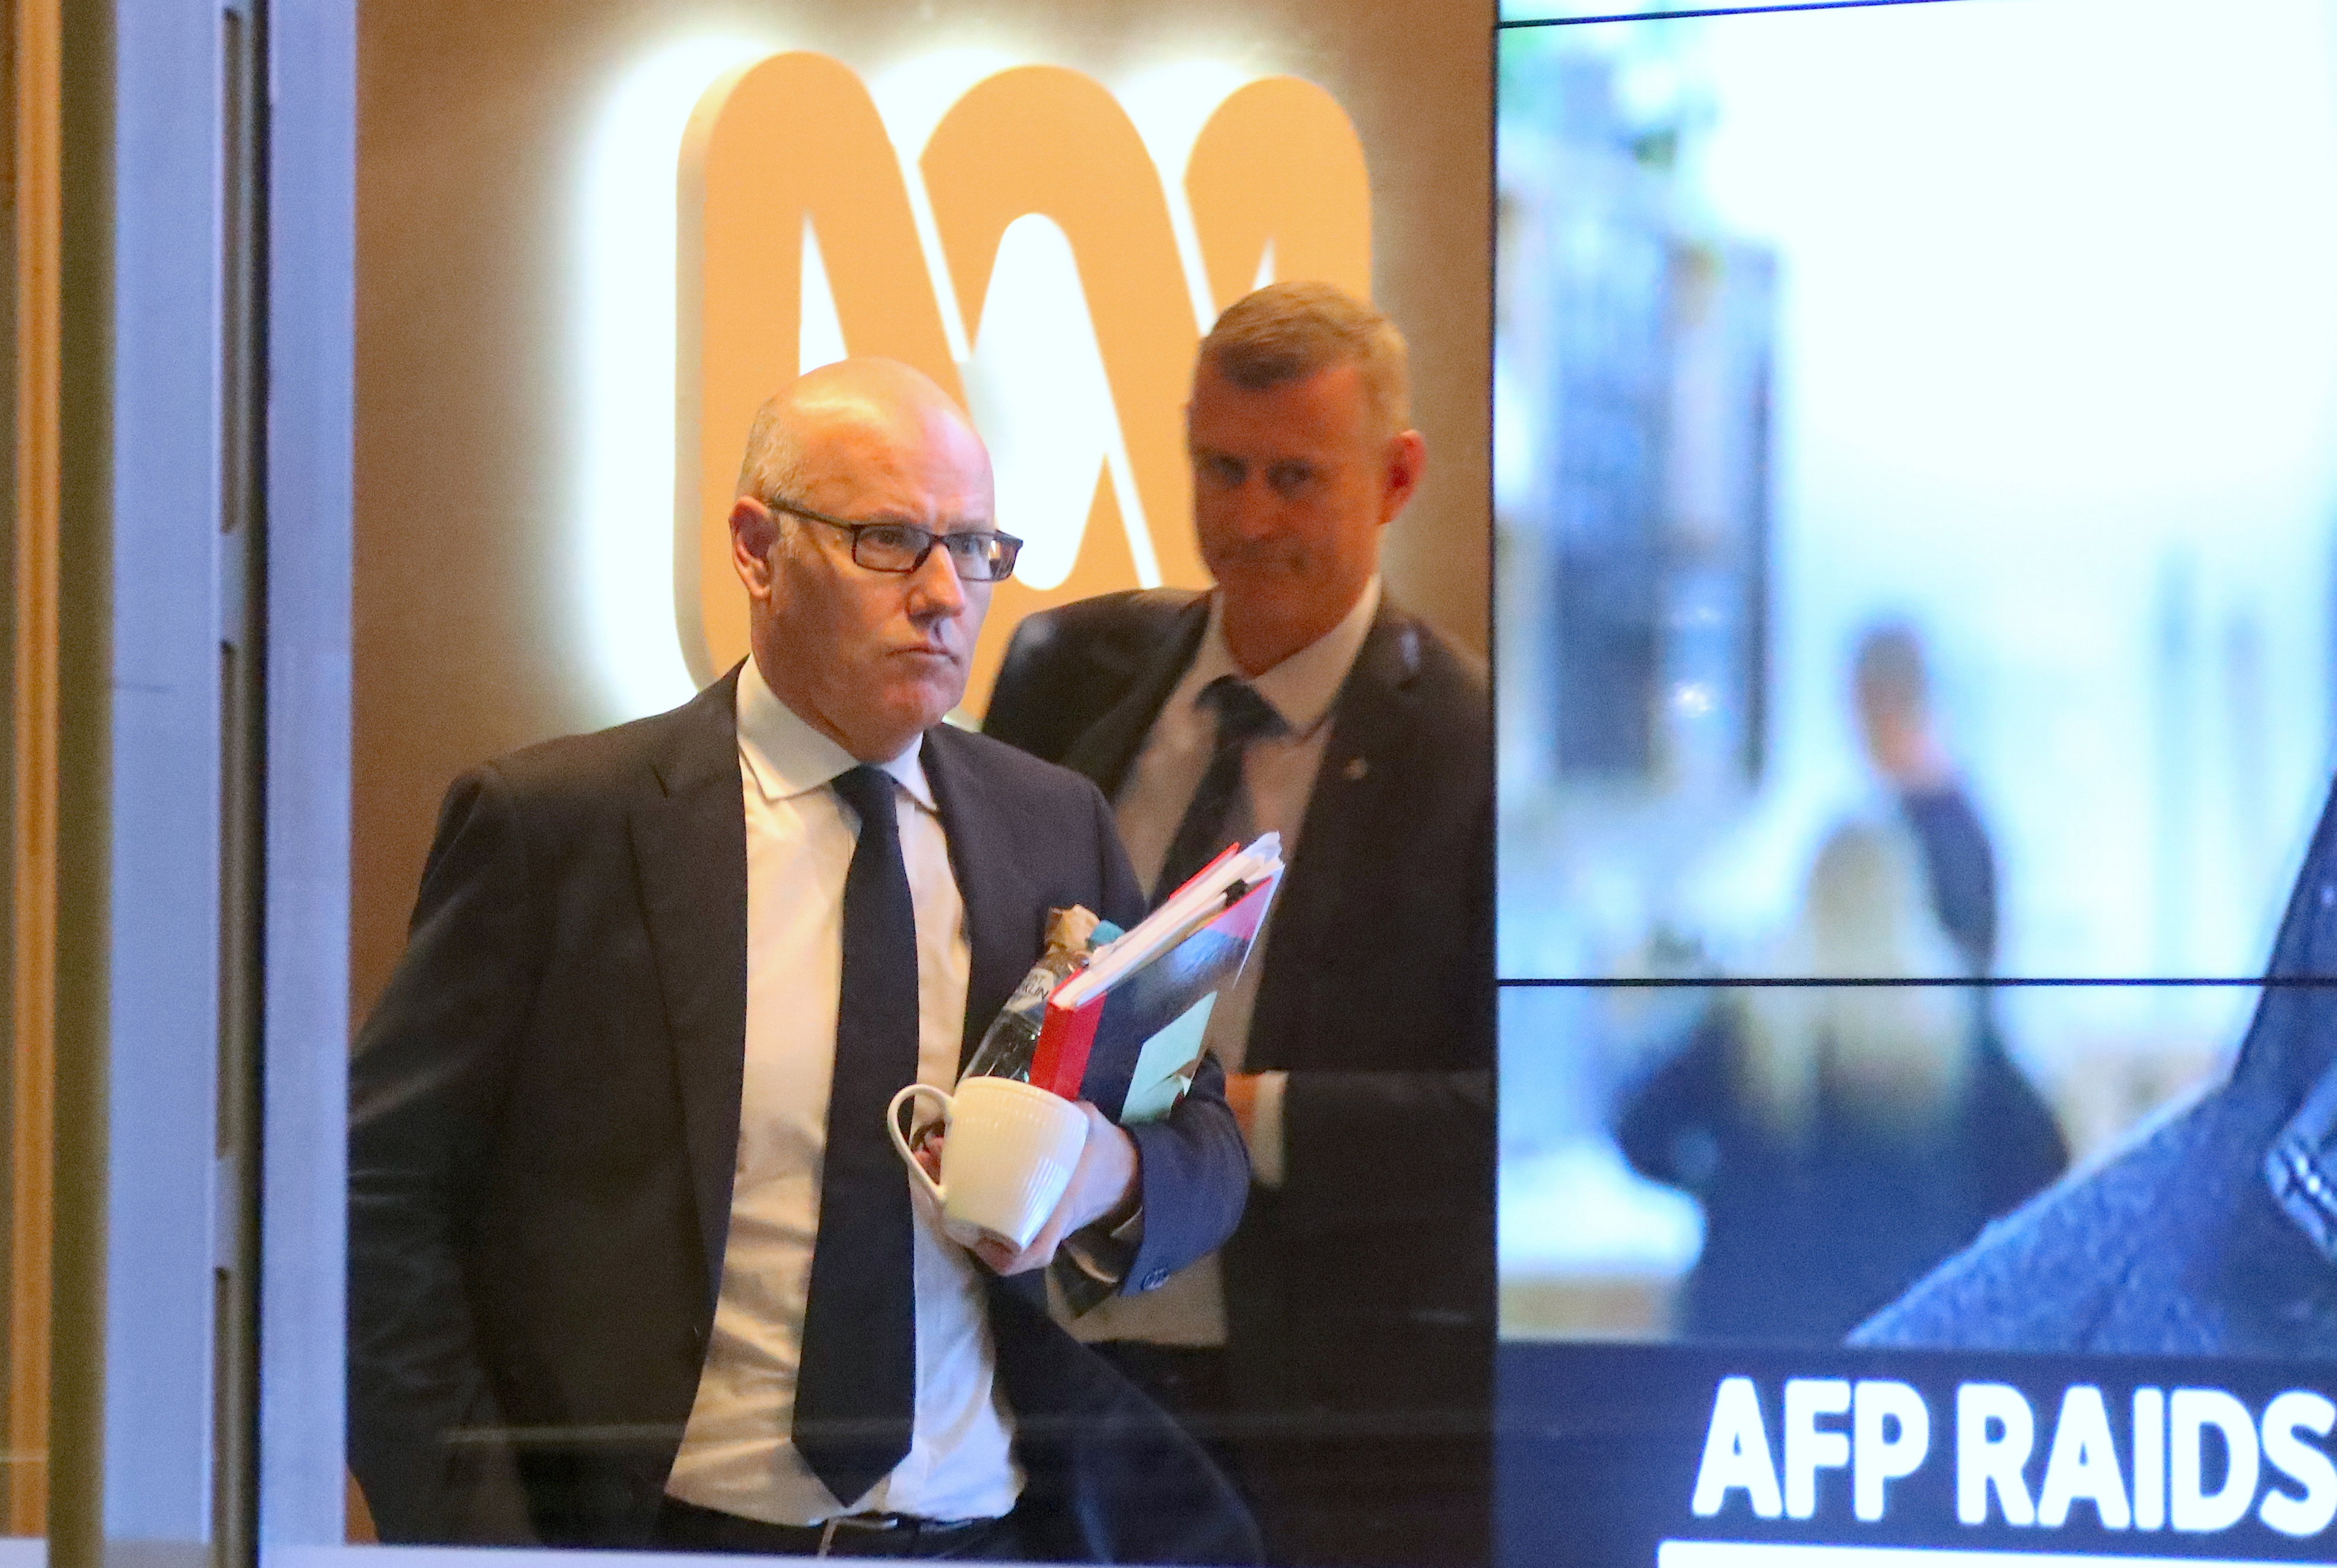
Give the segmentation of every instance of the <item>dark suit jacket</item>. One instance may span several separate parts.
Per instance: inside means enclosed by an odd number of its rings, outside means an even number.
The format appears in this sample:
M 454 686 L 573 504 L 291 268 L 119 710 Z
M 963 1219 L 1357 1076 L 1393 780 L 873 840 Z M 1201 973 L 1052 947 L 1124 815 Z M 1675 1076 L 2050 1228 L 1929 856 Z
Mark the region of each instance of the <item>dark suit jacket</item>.
M 1335 708 L 1334 727 L 1275 914 L 1247 1046 L 1247 1070 L 1287 1069 L 1286 1181 L 1278 1191 L 1255 1190 L 1241 1229 L 1224 1252 L 1229 1345 L 1238 1392 L 1258 1422 L 1296 1436 L 1483 1434 L 1487 1421 L 1493 1319 L 1493 1110 L 1492 783 L 1490 699 L 1483 669 L 1423 622 L 1384 600 Z M 1029 617 L 1017 631 L 989 710 L 984 731 L 1076 769 L 1114 796 L 1203 635 L 1208 601 L 1188 593 L 1159 591 L 1103 596 Z M 1434 1560 L 1466 1560 L 1469 1544 L 1446 1537 Z
M 350 1161 L 351 1456 L 384 1538 L 395 1541 L 532 1541 L 614 1546 L 645 1543 L 693 1400 L 720 1281 L 740 1106 L 746 991 L 747 879 L 733 673 L 680 710 L 596 734 L 554 740 L 477 769 L 449 789 L 403 960 L 353 1055 Z M 1071 1558 L 1222 1561 L 1254 1557 L 1256 1534 L 1222 1480 L 1166 1416 L 1048 1320 L 1036 1275 L 991 1283 L 988 1298 L 999 1376 L 1016 1418 L 1034 1547 Z M 1128 923 L 1141 903 L 1104 803 L 1089 784 L 981 737 L 937 727 L 923 750 L 965 907 L 971 950 L 967 1050 L 1038 955 L 1045 911 L 1079 903 Z M 1247 1163 L 1214 1072 L 1164 1122 L 1131 1130 L 1140 1149 L 1146 1225 L 1129 1280 L 1156 1277 L 1216 1247 L 1238 1218 Z

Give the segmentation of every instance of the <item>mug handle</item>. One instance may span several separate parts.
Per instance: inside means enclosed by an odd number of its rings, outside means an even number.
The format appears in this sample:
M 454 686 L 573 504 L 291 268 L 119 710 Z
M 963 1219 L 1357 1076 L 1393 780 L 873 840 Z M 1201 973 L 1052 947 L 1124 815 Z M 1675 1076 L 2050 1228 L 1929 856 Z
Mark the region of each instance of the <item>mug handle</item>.
M 886 1127 L 895 1149 L 915 1181 L 921 1183 L 938 1205 L 945 1201 L 944 1188 L 936 1184 L 915 1156 L 902 1130 L 899 1112 L 904 1104 L 922 1093 L 931 1095 L 940 1102 L 943 1129 L 947 1132 L 953 1119 L 953 1106 L 951 1095 L 934 1085 L 918 1082 L 905 1086 L 894 1095 L 886 1111 Z

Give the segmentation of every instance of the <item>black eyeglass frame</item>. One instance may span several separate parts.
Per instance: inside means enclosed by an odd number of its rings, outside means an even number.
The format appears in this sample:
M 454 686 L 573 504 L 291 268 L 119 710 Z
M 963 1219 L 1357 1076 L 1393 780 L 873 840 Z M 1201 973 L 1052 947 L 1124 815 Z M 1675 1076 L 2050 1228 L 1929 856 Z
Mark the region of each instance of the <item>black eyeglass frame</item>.
M 865 569 L 895 574 L 910 574 L 921 569 L 937 544 L 947 550 L 961 578 L 964 581 L 995 583 L 1009 579 L 1024 540 L 999 530 L 971 530 L 941 534 L 914 524 L 894 521 L 856 522 L 834 517 L 784 499 L 764 499 L 766 507 L 846 532 L 850 535 L 852 560 Z M 881 565 L 862 558 L 862 541 L 866 533 L 879 528 L 923 537 L 924 543 L 905 566 Z M 988 553 L 973 558 L 988 561 L 993 569 L 990 576 L 974 576 L 966 571 L 969 560 L 953 541 L 981 542 Z

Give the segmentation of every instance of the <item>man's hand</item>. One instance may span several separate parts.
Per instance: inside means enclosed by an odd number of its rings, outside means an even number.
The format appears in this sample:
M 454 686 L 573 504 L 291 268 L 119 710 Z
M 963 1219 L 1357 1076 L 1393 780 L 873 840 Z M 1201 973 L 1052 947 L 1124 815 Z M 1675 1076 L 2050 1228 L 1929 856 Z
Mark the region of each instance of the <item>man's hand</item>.
M 1088 1120 L 1088 1134 L 1069 1184 L 1051 1213 L 1028 1246 L 1016 1252 L 1002 1240 L 984 1237 L 972 1250 L 992 1269 L 1003 1277 L 1043 1267 L 1052 1261 L 1063 1238 L 1100 1220 L 1120 1218 L 1134 1212 L 1140 1192 L 1140 1169 L 1136 1145 L 1128 1133 L 1107 1119 L 1092 1103 L 1078 1102 Z
M 1246 1073 L 1227 1073 L 1225 1080 L 1225 1098 L 1237 1121 L 1245 1143 L 1254 1145 L 1254 1125 L 1257 1111 L 1258 1086 L 1262 1074 Z

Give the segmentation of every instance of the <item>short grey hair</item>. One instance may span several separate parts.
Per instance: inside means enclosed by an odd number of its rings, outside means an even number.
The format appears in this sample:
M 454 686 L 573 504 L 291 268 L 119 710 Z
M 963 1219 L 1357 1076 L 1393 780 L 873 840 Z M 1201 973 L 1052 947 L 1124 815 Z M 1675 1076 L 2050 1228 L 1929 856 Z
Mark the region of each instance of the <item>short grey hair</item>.
M 1227 308 L 1200 346 L 1199 361 L 1245 389 L 1256 391 L 1305 378 L 1325 369 L 1349 363 L 1359 365 L 1375 417 L 1390 436 L 1406 428 L 1411 421 L 1406 341 L 1392 321 L 1372 305 L 1325 281 L 1294 280 L 1274 283 L 1253 292 Z
M 799 435 L 789 416 L 788 395 L 784 391 L 767 400 L 758 410 L 751 425 L 739 474 L 737 494 L 766 502 L 797 494 L 805 483 L 807 464 Z

